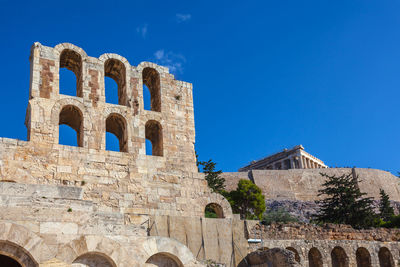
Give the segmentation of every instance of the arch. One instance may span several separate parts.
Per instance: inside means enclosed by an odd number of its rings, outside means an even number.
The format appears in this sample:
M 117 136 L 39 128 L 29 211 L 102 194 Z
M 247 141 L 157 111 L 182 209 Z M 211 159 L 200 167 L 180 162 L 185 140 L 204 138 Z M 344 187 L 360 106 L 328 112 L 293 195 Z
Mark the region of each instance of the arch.
M 77 53 L 81 56 L 82 60 L 85 60 L 87 57 L 87 55 L 85 51 L 81 48 L 73 44 L 69 43 L 60 43 L 54 47 L 55 52 L 59 54 L 57 55 L 61 54 L 61 53 L 64 49 L 68 49 L 73 51 Z
M 99 262 L 99 261 L 106 262 L 112 266 L 136 266 L 136 259 L 129 257 L 118 257 L 121 255 L 129 255 L 129 253 L 123 248 L 119 242 L 110 239 L 106 237 L 94 235 L 90 235 L 86 236 L 82 236 L 69 242 L 63 246 L 59 247 L 56 257 L 59 260 L 68 264 L 87 262 L 82 264 L 93 263 L 93 260 Z M 88 265 L 91 267 L 94 265 Z
M 83 147 L 83 115 L 80 109 L 77 107 L 73 105 L 67 105 L 63 106 L 59 114 L 59 119 L 58 123 L 59 125 L 63 125 L 64 124 L 69 126 L 76 131 L 77 135 L 77 143 L 79 147 Z
M 362 247 L 359 247 L 356 251 L 356 259 L 357 267 L 371 267 L 371 257 L 369 252 L 366 248 Z
M 394 267 L 394 262 L 392 254 L 388 248 L 386 247 L 381 247 L 378 253 L 379 261 L 380 266 L 383 267 Z
M 0 223 L 0 254 L 11 258 L 22 266 L 27 267 L 38 267 L 40 263 L 45 261 L 55 256 L 52 252 L 44 242 L 42 238 L 38 236 L 26 228 L 20 225 L 11 223 Z
M 299 264 L 300 262 L 300 256 L 298 252 L 295 248 L 291 247 L 287 247 L 286 250 L 292 251 L 294 253 L 295 259 Z
M 145 85 L 149 90 L 150 92 L 150 106 L 152 111 L 162 112 L 161 111 L 161 93 L 160 76 L 159 72 L 154 68 L 150 67 L 146 67 L 142 70 L 142 74 L 143 90 Z
M 81 255 L 74 260 L 73 263 L 78 263 L 85 266 L 90 267 L 95 267 L 99 266 L 106 267 L 117 267 L 115 263 L 111 258 L 106 255 L 102 253 L 96 252 L 88 252 L 86 253 Z
M 142 262 L 145 263 L 154 255 L 158 255 L 157 254 L 169 257 L 170 259 L 174 259 L 176 264 L 180 264 L 179 266 L 186 266 L 194 263 L 195 259 L 191 251 L 186 246 L 174 239 L 169 238 L 165 237 L 153 236 L 155 237 L 147 237 L 139 242 L 141 243 L 143 255 Z
M 232 218 L 232 210 L 231 206 L 227 200 L 221 195 L 216 193 L 210 193 L 204 197 L 199 199 L 197 203 L 200 205 L 202 213 L 204 214 L 204 210 L 206 206 L 212 203 L 216 204 L 221 207 L 223 216 L 223 218 Z
M 0 266 L 19 267 L 35 267 L 39 266 L 39 265 L 27 251 L 21 247 L 11 242 L 4 241 L 0 241 Z
M 145 138 L 147 139 L 151 142 L 152 146 L 152 155 L 155 156 L 163 156 L 163 140 L 162 127 L 160 123 L 154 120 L 150 120 L 146 122 L 145 127 Z
M 127 71 L 124 63 L 118 59 L 114 58 L 108 58 L 104 63 L 104 76 L 112 78 L 117 84 L 118 88 L 118 104 L 128 106 L 127 87 Z
M 318 249 L 314 247 L 312 247 L 309 251 L 308 255 L 309 267 L 322 267 L 323 265 L 322 255 Z
M 183 265 L 181 261 L 177 257 L 172 254 L 168 253 L 157 253 L 153 255 L 152 255 L 146 262 L 154 265 L 158 267 L 183 267 Z
M 332 267 L 348 267 L 349 265 L 349 260 L 347 255 L 345 251 L 342 247 L 337 246 L 331 251 L 331 255 Z
M 106 120 L 106 132 L 112 133 L 113 134 L 118 138 L 119 142 L 119 146 L 120 152 L 128 152 L 128 141 L 127 126 L 126 119 L 120 114 L 116 113 L 113 113 L 109 114 Z
M 215 203 L 209 203 L 211 204 L 207 204 L 205 208 L 205 217 L 212 218 L 224 218 L 223 208 L 219 204 Z M 215 217 L 214 215 L 215 213 Z
M 81 55 L 77 52 L 71 49 L 67 48 L 65 48 L 65 49 L 61 51 L 59 59 L 59 68 L 65 68 L 71 71 L 75 74 L 76 78 L 76 96 L 81 97 L 83 96 L 83 85 L 82 64 L 82 59 Z

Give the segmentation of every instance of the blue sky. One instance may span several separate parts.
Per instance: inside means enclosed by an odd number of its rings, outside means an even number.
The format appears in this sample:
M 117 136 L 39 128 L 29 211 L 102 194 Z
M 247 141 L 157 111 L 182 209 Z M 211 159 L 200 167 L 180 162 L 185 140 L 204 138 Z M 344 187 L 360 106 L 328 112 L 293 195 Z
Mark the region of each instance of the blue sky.
M 193 83 L 196 130 L 196 149 L 203 160 L 212 158 L 223 171 L 235 171 L 250 161 L 298 144 L 303 144 L 307 151 L 320 158 L 329 166 L 352 166 L 377 168 L 394 172 L 400 171 L 400 125 L 399 120 L 400 74 L 400 1 L 370 1 L 366 0 L 342 1 L 95 1 L 0 1 L 0 44 L 3 62 L 0 66 L 1 87 L 0 108 L 0 136 L 26 140 L 24 121 L 29 85 L 29 50 L 33 42 L 38 41 L 50 47 L 62 42 L 70 42 L 83 48 L 88 55 L 97 57 L 106 52 L 117 53 L 127 58 L 131 64 L 136 65 L 142 61 L 150 61 L 169 66 L 177 78 Z

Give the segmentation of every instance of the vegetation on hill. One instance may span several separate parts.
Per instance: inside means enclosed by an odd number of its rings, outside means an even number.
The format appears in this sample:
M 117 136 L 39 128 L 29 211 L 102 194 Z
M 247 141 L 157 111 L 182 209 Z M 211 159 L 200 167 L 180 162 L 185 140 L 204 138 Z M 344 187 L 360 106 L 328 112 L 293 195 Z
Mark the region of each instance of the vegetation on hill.
M 276 210 L 270 210 L 265 212 L 262 218 L 262 224 L 266 225 L 270 225 L 272 223 L 281 223 L 285 224 L 291 222 L 299 222 L 299 219 L 295 216 L 292 215 L 287 211 L 283 208 L 279 208 Z
M 314 219 L 319 223 L 325 223 L 348 224 L 355 228 L 365 228 L 373 226 L 376 218 L 372 205 L 373 199 L 369 197 L 363 197 L 367 194 L 361 192 L 358 186 L 358 177 L 353 177 L 352 173 L 339 176 L 331 175 L 333 176 L 321 173 L 326 179 L 319 191 L 318 196 L 327 196 L 317 203 L 319 206 L 319 210 Z
M 380 215 L 379 213 L 380 219 L 382 219 L 384 221 L 390 221 L 391 218 L 395 215 L 393 207 L 390 204 L 389 197 L 383 189 L 380 189 L 380 200 L 379 209 Z

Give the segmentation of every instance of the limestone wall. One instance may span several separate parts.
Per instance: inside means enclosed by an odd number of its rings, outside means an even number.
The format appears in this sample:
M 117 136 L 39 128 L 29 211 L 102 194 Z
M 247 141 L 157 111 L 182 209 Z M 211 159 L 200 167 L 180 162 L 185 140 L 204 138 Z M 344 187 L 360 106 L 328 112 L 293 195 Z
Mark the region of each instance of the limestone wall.
M 285 199 L 307 201 L 318 200 L 317 193 L 325 179 L 319 174 L 322 172 L 331 175 L 340 175 L 352 173 L 352 169 L 344 168 L 328 168 L 326 169 L 301 169 L 279 170 L 255 170 L 248 172 L 228 173 L 224 173 L 223 176 L 227 182 L 227 189 L 231 190 L 235 189 L 239 179 L 252 179 L 256 185 L 261 188 L 266 199 Z M 383 188 L 393 201 L 400 201 L 400 194 L 399 179 L 390 173 L 385 171 L 373 169 L 364 169 L 356 168 L 355 173 L 361 181 L 359 185 L 361 191 L 366 193 L 370 196 L 379 199 L 379 189 Z
M 0 182 L 0 254 L 7 255 L 13 258 L 26 267 L 43 266 L 70 266 L 74 263 L 80 263 L 90 267 L 99 266 L 111 267 L 116 266 L 142 267 L 151 256 L 159 254 L 168 255 L 184 266 L 201 266 L 187 247 L 173 239 L 164 237 L 148 237 L 146 221 L 149 216 L 137 215 L 133 221 L 124 213 L 100 211 L 95 203 L 82 199 L 82 188 L 72 187 L 44 185 L 35 185 Z
M 186 217 L 164 216 L 152 216 L 150 223 L 150 234 L 156 236 L 163 236 L 173 238 L 188 247 L 198 260 L 212 260 L 215 262 L 224 264 L 227 266 L 236 266 L 247 253 L 248 249 L 247 240 L 245 236 L 244 225 L 244 221 L 237 219 L 220 219 L 204 218 Z

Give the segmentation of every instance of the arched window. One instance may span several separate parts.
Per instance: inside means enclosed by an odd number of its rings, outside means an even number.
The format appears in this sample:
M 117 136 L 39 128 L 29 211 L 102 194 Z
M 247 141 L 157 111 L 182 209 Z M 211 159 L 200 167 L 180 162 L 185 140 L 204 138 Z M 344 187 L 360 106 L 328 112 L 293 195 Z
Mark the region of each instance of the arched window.
M 367 249 L 363 247 L 359 247 L 356 252 L 356 257 L 357 267 L 370 267 L 371 265 L 371 259 L 370 254 Z
M 96 267 L 100 266 L 105 267 L 116 267 L 116 265 L 111 258 L 103 254 L 95 252 L 90 252 L 82 255 L 75 259 L 73 263 L 77 263 L 84 266 L 89 267 Z
M 299 264 L 300 262 L 300 256 L 298 252 L 295 248 L 291 247 L 287 247 L 286 249 L 294 253 L 295 259 Z
M 111 86 L 108 81 L 105 81 L 105 90 L 106 102 L 114 104 L 124 105 L 127 106 L 126 80 L 126 69 L 124 64 L 120 61 L 116 59 L 111 58 L 106 61 L 104 65 L 104 69 L 105 77 L 112 78 L 115 82 L 117 86 L 117 90 L 106 90 L 112 88 L 106 88 Z
M 389 249 L 385 247 L 381 247 L 378 254 L 380 267 L 394 267 L 394 263 L 392 255 Z
M 145 138 L 151 142 L 152 148 L 152 154 L 150 155 L 157 156 L 163 156 L 163 141 L 162 128 L 160 124 L 156 121 L 152 120 L 150 120 L 146 123 L 145 128 Z
M 219 204 L 215 203 L 209 203 L 205 208 L 205 217 L 208 218 L 224 218 L 224 215 L 222 207 Z
M 308 255 L 309 267 L 322 267 L 323 265 L 322 256 L 320 252 L 317 248 L 314 247 L 310 249 Z
M 82 76 L 82 61 L 81 57 L 78 53 L 70 49 L 66 49 L 61 52 L 60 57 L 60 65 L 59 82 L 60 94 L 75 95 L 79 97 L 83 97 L 82 84 L 83 81 Z M 67 69 L 69 71 L 63 71 Z
M 154 111 L 161 112 L 161 102 L 160 81 L 160 76 L 158 72 L 154 69 L 149 67 L 145 67 L 147 68 L 144 68 L 142 73 L 143 83 L 143 94 L 145 97 L 147 93 L 145 93 L 146 87 L 150 95 L 150 105 L 144 98 L 144 103 L 145 109 L 148 109 L 149 105 L 150 107 L 150 110 Z
M 72 145 L 70 136 L 65 136 L 65 130 L 75 130 L 76 134 L 76 141 L 77 139 L 76 145 L 83 148 L 83 116 L 81 111 L 76 107 L 72 105 L 65 105 L 59 114 L 59 125 L 66 125 L 70 127 L 70 129 L 62 129 L 59 126 L 59 143 L 62 144 Z
M 5 241 L 1 241 L 0 244 L 0 266 L 15 267 L 38 267 L 39 265 L 28 251 L 21 247 L 11 242 Z
M 342 247 L 335 247 L 332 251 L 331 253 L 332 267 L 347 267 L 349 266 L 349 262 L 348 257 L 346 253 Z
M 183 267 L 183 265 L 181 261 L 175 256 L 169 253 L 158 253 L 153 255 L 145 262 L 151 264 L 152 264 L 159 267 Z
M 114 113 L 112 113 L 107 117 L 106 122 L 106 132 L 108 132 L 114 135 L 118 138 L 119 144 L 119 151 L 122 152 L 128 152 L 128 146 L 127 127 L 126 120 L 121 115 Z M 106 140 L 106 146 L 107 148 L 107 144 L 108 140 Z

